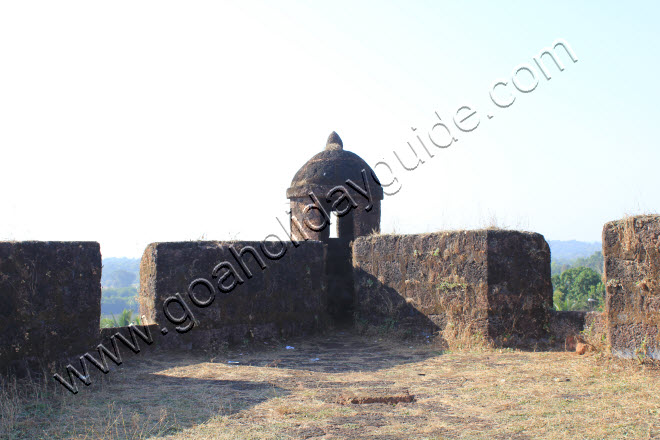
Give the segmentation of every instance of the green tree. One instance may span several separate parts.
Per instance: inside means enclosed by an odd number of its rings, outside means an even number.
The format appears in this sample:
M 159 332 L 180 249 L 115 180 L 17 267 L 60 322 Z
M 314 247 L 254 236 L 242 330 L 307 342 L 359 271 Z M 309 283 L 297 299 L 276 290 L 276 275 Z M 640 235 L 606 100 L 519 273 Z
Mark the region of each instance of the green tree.
M 603 273 L 604 258 L 602 252 L 599 251 L 588 257 L 584 258 L 578 258 L 573 262 L 572 266 L 579 267 L 586 267 L 592 269 L 599 274 Z
M 553 276 L 552 279 L 554 293 L 553 297 L 555 306 L 558 310 L 588 310 L 593 307 L 599 309 L 603 306 L 605 289 L 602 283 L 601 275 L 591 268 L 583 267 L 575 267 Z
M 139 317 L 133 315 L 133 311 L 129 309 L 124 309 L 117 319 L 114 314 L 111 314 L 112 318 L 101 318 L 101 328 L 124 327 L 133 324 L 142 325 Z
M 570 298 L 567 298 L 566 294 L 559 290 L 555 290 L 553 296 L 553 302 L 556 310 L 561 311 L 575 310 L 577 304 L 575 301 L 571 301 Z
M 131 287 L 117 288 L 102 288 L 102 315 L 119 314 L 125 309 L 131 309 L 136 313 L 138 312 L 137 299 L 138 291 L 136 286 L 129 286 Z

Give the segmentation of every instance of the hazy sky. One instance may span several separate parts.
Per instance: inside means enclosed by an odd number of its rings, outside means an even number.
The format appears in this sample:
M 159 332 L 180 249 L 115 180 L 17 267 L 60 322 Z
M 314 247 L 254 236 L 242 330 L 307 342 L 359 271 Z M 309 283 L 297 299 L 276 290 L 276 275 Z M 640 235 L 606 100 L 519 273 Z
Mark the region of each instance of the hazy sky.
M 323 148 L 329 132 L 338 131 L 346 149 L 357 153 L 373 166 L 382 160 L 390 165 L 402 189 L 383 201 L 382 231 L 410 233 L 496 224 L 543 233 L 547 239 L 599 241 L 603 223 L 629 214 L 660 211 L 658 122 L 660 37 L 658 3 L 551 2 L 339 2 L 167 2 L 93 2 L 0 2 L 0 240 L 99 240 L 103 256 L 139 256 L 149 242 L 199 239 L 262 239 L 270 233 L 282 233 L 276 217 L 285 222 L 286 189 L 298 168 Z M 545 57 L 549 81 L 539 72 L 533 58 L 558 39 L 566 40 L 578 58 L 575 64 L 560 47 L 557 51 L 565 67 L 562 73 Z M 438 121 L 436 111 L 458 140 L 443 150 L 430 145 L 427 134 Z M 525 63 L 536 70 L 537 87 L 527 94 L 516 90 L 511 80 L 516 68 Z M 478 113 L 468 121 L 480 123 L 473 132 L 460 132 L 452 122 L 458 108 L 468 105 Z M 403 170 L 392 151 L 411 164 L 409 141 L 425 162 L 412 171 Z M 516 98 L 509 108 L 496 108 L 489 95 L 493 83 L 505 81 L 495 97 L 501 101 Z M 523 89 L 535 83 L 526 70 L 516 76 Z M 381 164 L 375 169 L 383 182 L 392 178 Z M 434 156 L 429 158 L 415 137 L 418 133 Z

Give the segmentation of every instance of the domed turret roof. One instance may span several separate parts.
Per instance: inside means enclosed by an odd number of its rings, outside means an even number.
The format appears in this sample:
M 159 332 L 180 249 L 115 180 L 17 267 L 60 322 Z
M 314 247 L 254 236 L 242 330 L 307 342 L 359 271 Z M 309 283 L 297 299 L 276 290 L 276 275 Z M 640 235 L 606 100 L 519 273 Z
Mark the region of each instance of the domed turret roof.
M 327 191 L 338 185 L 346 185 L 346 181 L 350 179 L 358 185 L 363 188 L 362 170 L 365 170 L 373 197 L 377 200 L 383 200 L 383 191 L 381 186 L 374 180 L 375 174 L 369 165 L 355 153 L 343 149 L 343 143 L 337 132 L 332 132 L 329 137 L 324 150 L 314 156 L 295 174 L 290 187 L 286 191 L 287 198 L 302 197 L 308 197 L 310 191 L 320 196 L 324 196 Z

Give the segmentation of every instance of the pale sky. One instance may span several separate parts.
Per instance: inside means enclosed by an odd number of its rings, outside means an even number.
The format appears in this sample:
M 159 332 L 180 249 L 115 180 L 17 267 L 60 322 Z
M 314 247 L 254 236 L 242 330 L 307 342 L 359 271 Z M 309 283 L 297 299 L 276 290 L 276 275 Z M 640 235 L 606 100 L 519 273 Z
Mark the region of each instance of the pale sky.
M 91 240 L 100 242 L 103 256 L 139 257 L 149 242 L 206 239 L 261 240 L 270 233 L 284 235 L 275 217 L 286 220 L 286 190 L 295 172 L 323 147 L 333 129 L 343 138 L 344 148 L 360 155 L 372 166 L 384 159 L 392 168 L 402 190 L 383 201 L 382 231 L 408 233 L 480 227 L 492 223 L 542 233 L 547 239 L 599 241 L 603 223 L 626 215 L 660 211 L 658 121 L 660 46 L 658 3 L 550 2 L 391 2 L 199 1 L 175 2 L 161 1 L 0 2 L 0 240 Z M 576 64 L 559 48 L 563 73 L 545 58 L 552 80 L 544 79 L 533 59 L 559 39 L 565 40 L 578 58 Z M 429 144 L 427 134 L 437 121 L 436 111 L 459 140 L 443 150 Z M 537 89 L 520 93 L 510 81 L 516 68 L 524 63 L 536 69 Z M 464 134 L 451 122 L 458 108 L 466 105 L 477 110 L 478 128 Z M 392 151 L 410 162 L 409 141 L 426 162 L 411 172 L 402 169 Z M 509 108 L 496 108 L 489 95 L 493 83 L 507 81 L 499 99 L 516 98 Z M 419 133 L 435 157 L 429 158 L 414 137 Z M 392 180 L 382 166 L 375 168 L 382 181 Z M 524 71 L 517 78 L 525 87 L 533 81 Z

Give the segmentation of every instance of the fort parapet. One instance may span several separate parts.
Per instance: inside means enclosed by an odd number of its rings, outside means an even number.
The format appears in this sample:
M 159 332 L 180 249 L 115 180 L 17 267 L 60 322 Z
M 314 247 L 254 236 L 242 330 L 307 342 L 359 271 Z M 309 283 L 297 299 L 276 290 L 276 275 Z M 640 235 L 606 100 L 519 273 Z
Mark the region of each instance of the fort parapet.
M 614 355 L 625 357 L 646 356 L 660 359 L 660 216 L 640 216 L 607 223 L 603 230 L 603 252 L 605 260 L 606 301 L 605 313 L 553 312 L 549 246 L 541 234 L 491 229 L 408 235 L 379 235 L 383 189 L 372 168 L 356 154 L 344 149 L 342 140 L 333 131 L 323 150 L 310 158 L 296 173 L 286 193 L 290 203 L 291 241 L 199 241 L 152 243 L 145 249 L 140 266 L 140 313 L 161 348 L 212 349 L 215 345 L 302 335 L 328 328 L 333 322 L 348 325 L 353 321 L 449 337 L 479 337 L 495 345 L 517 345 L 568 339 L 587 327 L 590 337 L 599 344 L 605 332 Z M 17 371 L 67 359 L 74 360 L 114 335 L 117 329 L 99 331 L 101 304 L 101 255 L 98 242 L 0 242 L 0 369 Z
M 275 241 L 256 242 L 244 241 L 221 242 L 217 241 L 184 242 L 153 243 L 146 248 L 140 265 L 140 311 L 148 323 L 157 323 L 160 329 L 167 328 L 166 345 L 186 348 L 205 349 L 220 344 L 285 337 L 310 333 L 326 326 L 327 296 L 325 270 L 325 247 L 320 241 L 299 242 L 297 247 L 292 244 Z
M 626 358 L 644 356 L 660 359 L 660 215 L 631 217 L 605 224 L 603 231 L 604 276 L 606 283 L 606 309 L 608 321 L 608 336 L 613 354 Z
M 22 372 L 28 369 L 40 369 L 48 363 L 74 356 L 78 356 L 98 343 L 101 306 L 101 272 L 102 268 L 100 246 L 95 242 L 48 242 L 27 241 L 23 242 L 0 242 L 0 369 Z
M 443 232 L 414 235 L 375 235 L 357 238 L 353 247 L 353 260 L 356 297 L 355 303 L 358 319 L 378 325 L 384 324 L 441 333 L 452 332 L 484 337 L 489 341 L 504 345 L 524 340 L 528 342 L 548 337 L 547 331 L 550 309 L 552 305 L 552 288 L 550 280 L 550 252 L 547 243 L 540 234 L 498 230 L 475 230 Z

